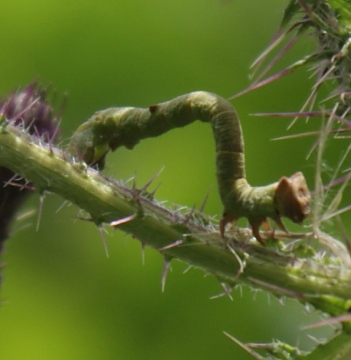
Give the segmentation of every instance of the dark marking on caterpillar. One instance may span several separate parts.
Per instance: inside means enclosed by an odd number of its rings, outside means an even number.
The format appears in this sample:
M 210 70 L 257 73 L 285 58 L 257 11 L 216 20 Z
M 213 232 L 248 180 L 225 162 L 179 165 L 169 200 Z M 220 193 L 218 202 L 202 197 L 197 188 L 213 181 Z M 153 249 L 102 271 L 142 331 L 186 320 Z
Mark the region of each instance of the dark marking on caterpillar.
M 151 105 L 149 106 L 149 110 L 152 114 L 153 113 L 157 110 L 158 106 L 156 105 Z
M 247 218 L 252 228 L 253 234 L 259 242 L 263 243 L 259 230 L 259 226 L 268 224 L 269 217 L 282 229 L 286 231 L 280 217 L 285 217 L 297 223 L 301 223 L 309 214 L 310 204 L 310 194 L 303 174 L 299 172 L 289 177 L 282 177 L 279 181 L 269 185 L 260 187 L 253 187 L 247 182 L 245 172 L 244 143 L 239 119 L 232 105 L 224 99 L 213 93 L 199 91 L 183 95 L 169 101 L 150 106 L 146 109 L 130 107 L 112 108 L 97 112 L 86 122 L 82 124 L 72 136 L 68 150 L 77 157 L 90 165 L 97 165 L 101 170 L 104 166 L 104 160 L 107 153 L 122 146 L 131 149 L 142 139 L 158 136 L 174 128 L 183 127 L 197 120 L 210 123 L 212 127 L 216 148 L 216 159 L 217 177 L 219 192 L 224 208 L 223 216 L 220 222 L 220 232 L 223 237 L 227 223 L 234 223 L 241 217 Z

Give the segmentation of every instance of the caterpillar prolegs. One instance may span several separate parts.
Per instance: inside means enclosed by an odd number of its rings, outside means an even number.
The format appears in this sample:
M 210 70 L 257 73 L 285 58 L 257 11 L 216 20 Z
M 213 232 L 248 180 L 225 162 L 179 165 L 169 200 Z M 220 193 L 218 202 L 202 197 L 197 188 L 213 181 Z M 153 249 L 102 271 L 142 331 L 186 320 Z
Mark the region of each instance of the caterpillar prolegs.
M 198 91 L 181 96 L 169 101 L 143 108 L 125 107 L 108 109 L 97 112 L 86 122 L 82 124 L 72 136 L 69 146 L 69 151 L 80 159 L 91 165 L 97 165 L 101 170 L 104 166 L 105 157 L 109 150 L 113 151 L 122 146 L 132 149 L 141 139 L 158 136 L 174 128 L 183 127 L 197 120 L 210 123 L 214 134 L 216 149 L 217 180 L 220 195 L 224 208 L 223 215 L 220 224 L 220 232 L 223 237 L 226 225 L 230 222 L 234 223 L 241 217 L 247 218 L 252 228 L 253 234 L 259 242 L 264 243 L 259 232 L 259 227 L 268 223 L 269 217 L 282 229 L 286 231 L 280 217 L 286 217 L 296 223 L 300 223 L 309 215 L 310 201 L 310 196 L 305 179 L 302 173 L 298 172 L 290 177 L 282 177 L 279 181 L 269 185 L 260 187 L 251 187 L 246 179 L 245 170 L 244 143 L 239 119 L 231 104 L 216 94 L 202 91 Z

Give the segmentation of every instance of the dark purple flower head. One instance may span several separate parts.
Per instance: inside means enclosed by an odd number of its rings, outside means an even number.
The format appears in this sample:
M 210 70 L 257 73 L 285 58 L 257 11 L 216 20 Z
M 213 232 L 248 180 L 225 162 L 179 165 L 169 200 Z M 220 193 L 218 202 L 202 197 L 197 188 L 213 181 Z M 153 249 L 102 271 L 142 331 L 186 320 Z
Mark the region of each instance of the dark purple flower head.
M 52 143 L 56 141 L 58 136 L 58 127 L 59 117 L 53 115 L 52 108 L 47 103 L 45 97 L 46 93 L 39 88 L 35 82 L 24 89 L 13 93 L 6 99 L 0 102 L 0 114 L 5 117 L 7 121 L 26 130 L 27 132 L 40 138 L 46 142 Z M 34 187 L 26 182 L 24 178 L 17 178 L 15 174 L 10 170 L 0 166 L 0 251 L 1 253 L 3 242 L 9 237 L 10 225 L 20 207 L 33 191 Z
M 4 115 L 7 120 L 14 123 L 16 125 L 23 126 L 29 133 L 37 136 L 43 139 L 47 142 L 53 142 L 56 140 L 58 133 L 57 129 L 59 118 L 53 116 L 53 112 L 51 106 L 46 103 L 46 91 L 41 90 L 35 82 L 21 91 L 18 91 L 12 94 L 4 101 L 0 102 L 0 114 Z

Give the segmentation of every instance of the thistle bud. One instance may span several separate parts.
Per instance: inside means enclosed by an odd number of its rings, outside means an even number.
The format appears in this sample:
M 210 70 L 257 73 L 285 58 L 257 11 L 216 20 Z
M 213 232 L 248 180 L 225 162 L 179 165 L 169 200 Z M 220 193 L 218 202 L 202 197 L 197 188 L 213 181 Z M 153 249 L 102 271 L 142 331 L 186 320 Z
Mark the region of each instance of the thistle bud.
M 5 117 L 7 121 L 13 125 L 21 127 L 31 134 L 41 138 L 43 141 L 51 143 L 57 141 L 58 133 L 57 129 L 59 117 L 53 115 L 52 107 L 46 103 L 46 92 L 42 90 L 34 83 L 19 91 L 10 94 L 7 99 L 0 101 L 0 114 Z M 34 192 L 34 186 L 22 178 L 17 177 L 12 171 L 4 167 L 0 167 L 0 253 L 3 249 L 3 244 L 10 234 L 10 226 L 18 211 L 25 201 Z

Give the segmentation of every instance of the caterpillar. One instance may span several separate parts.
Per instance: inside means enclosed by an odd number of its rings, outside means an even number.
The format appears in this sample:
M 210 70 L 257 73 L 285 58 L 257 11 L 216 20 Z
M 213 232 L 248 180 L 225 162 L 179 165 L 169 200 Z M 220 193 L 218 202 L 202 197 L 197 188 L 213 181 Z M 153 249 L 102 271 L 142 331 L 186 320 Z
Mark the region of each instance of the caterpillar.
M 90 165 L 96 165 L 100 170 L 104 167 L 106 154 L 122 146 L 131 149 L 142 139 L 158 136 L 174 128 L 183 127 L 197 120 L 211 124 L 215 141 L 217 178 L 219 193 L 224 209 L 219 226 L 220 234 L 224 237 L 226 225 L 230 223 L 235 223 L 241 216 L 247 218 L 251 226 L 253 234 L 260 243 L 264 244 L 259 231 L 260 225 L 269 226 L 268 219 L 272 219 L 282 230 L 286 231 L 281 218 L 286 217 L 296 223 L 301 223 L 309 215 L 310 203 L 310 194 L 303 174 L 298 172 L 289 177 L 282 177 L 279 181 L 269 185 L 258 187 L 251 187 L 246 179 L 243 135 L 240 122 L 235 110 L 230 103 L 218 95 L 203 91 L 196 91 L 175 98 L 171 100 L 144 108 L 125 107 L 108 109 L 96 112 L 89 120 L 81 125 L 72 136 L 68 148 L 69 152 Z

